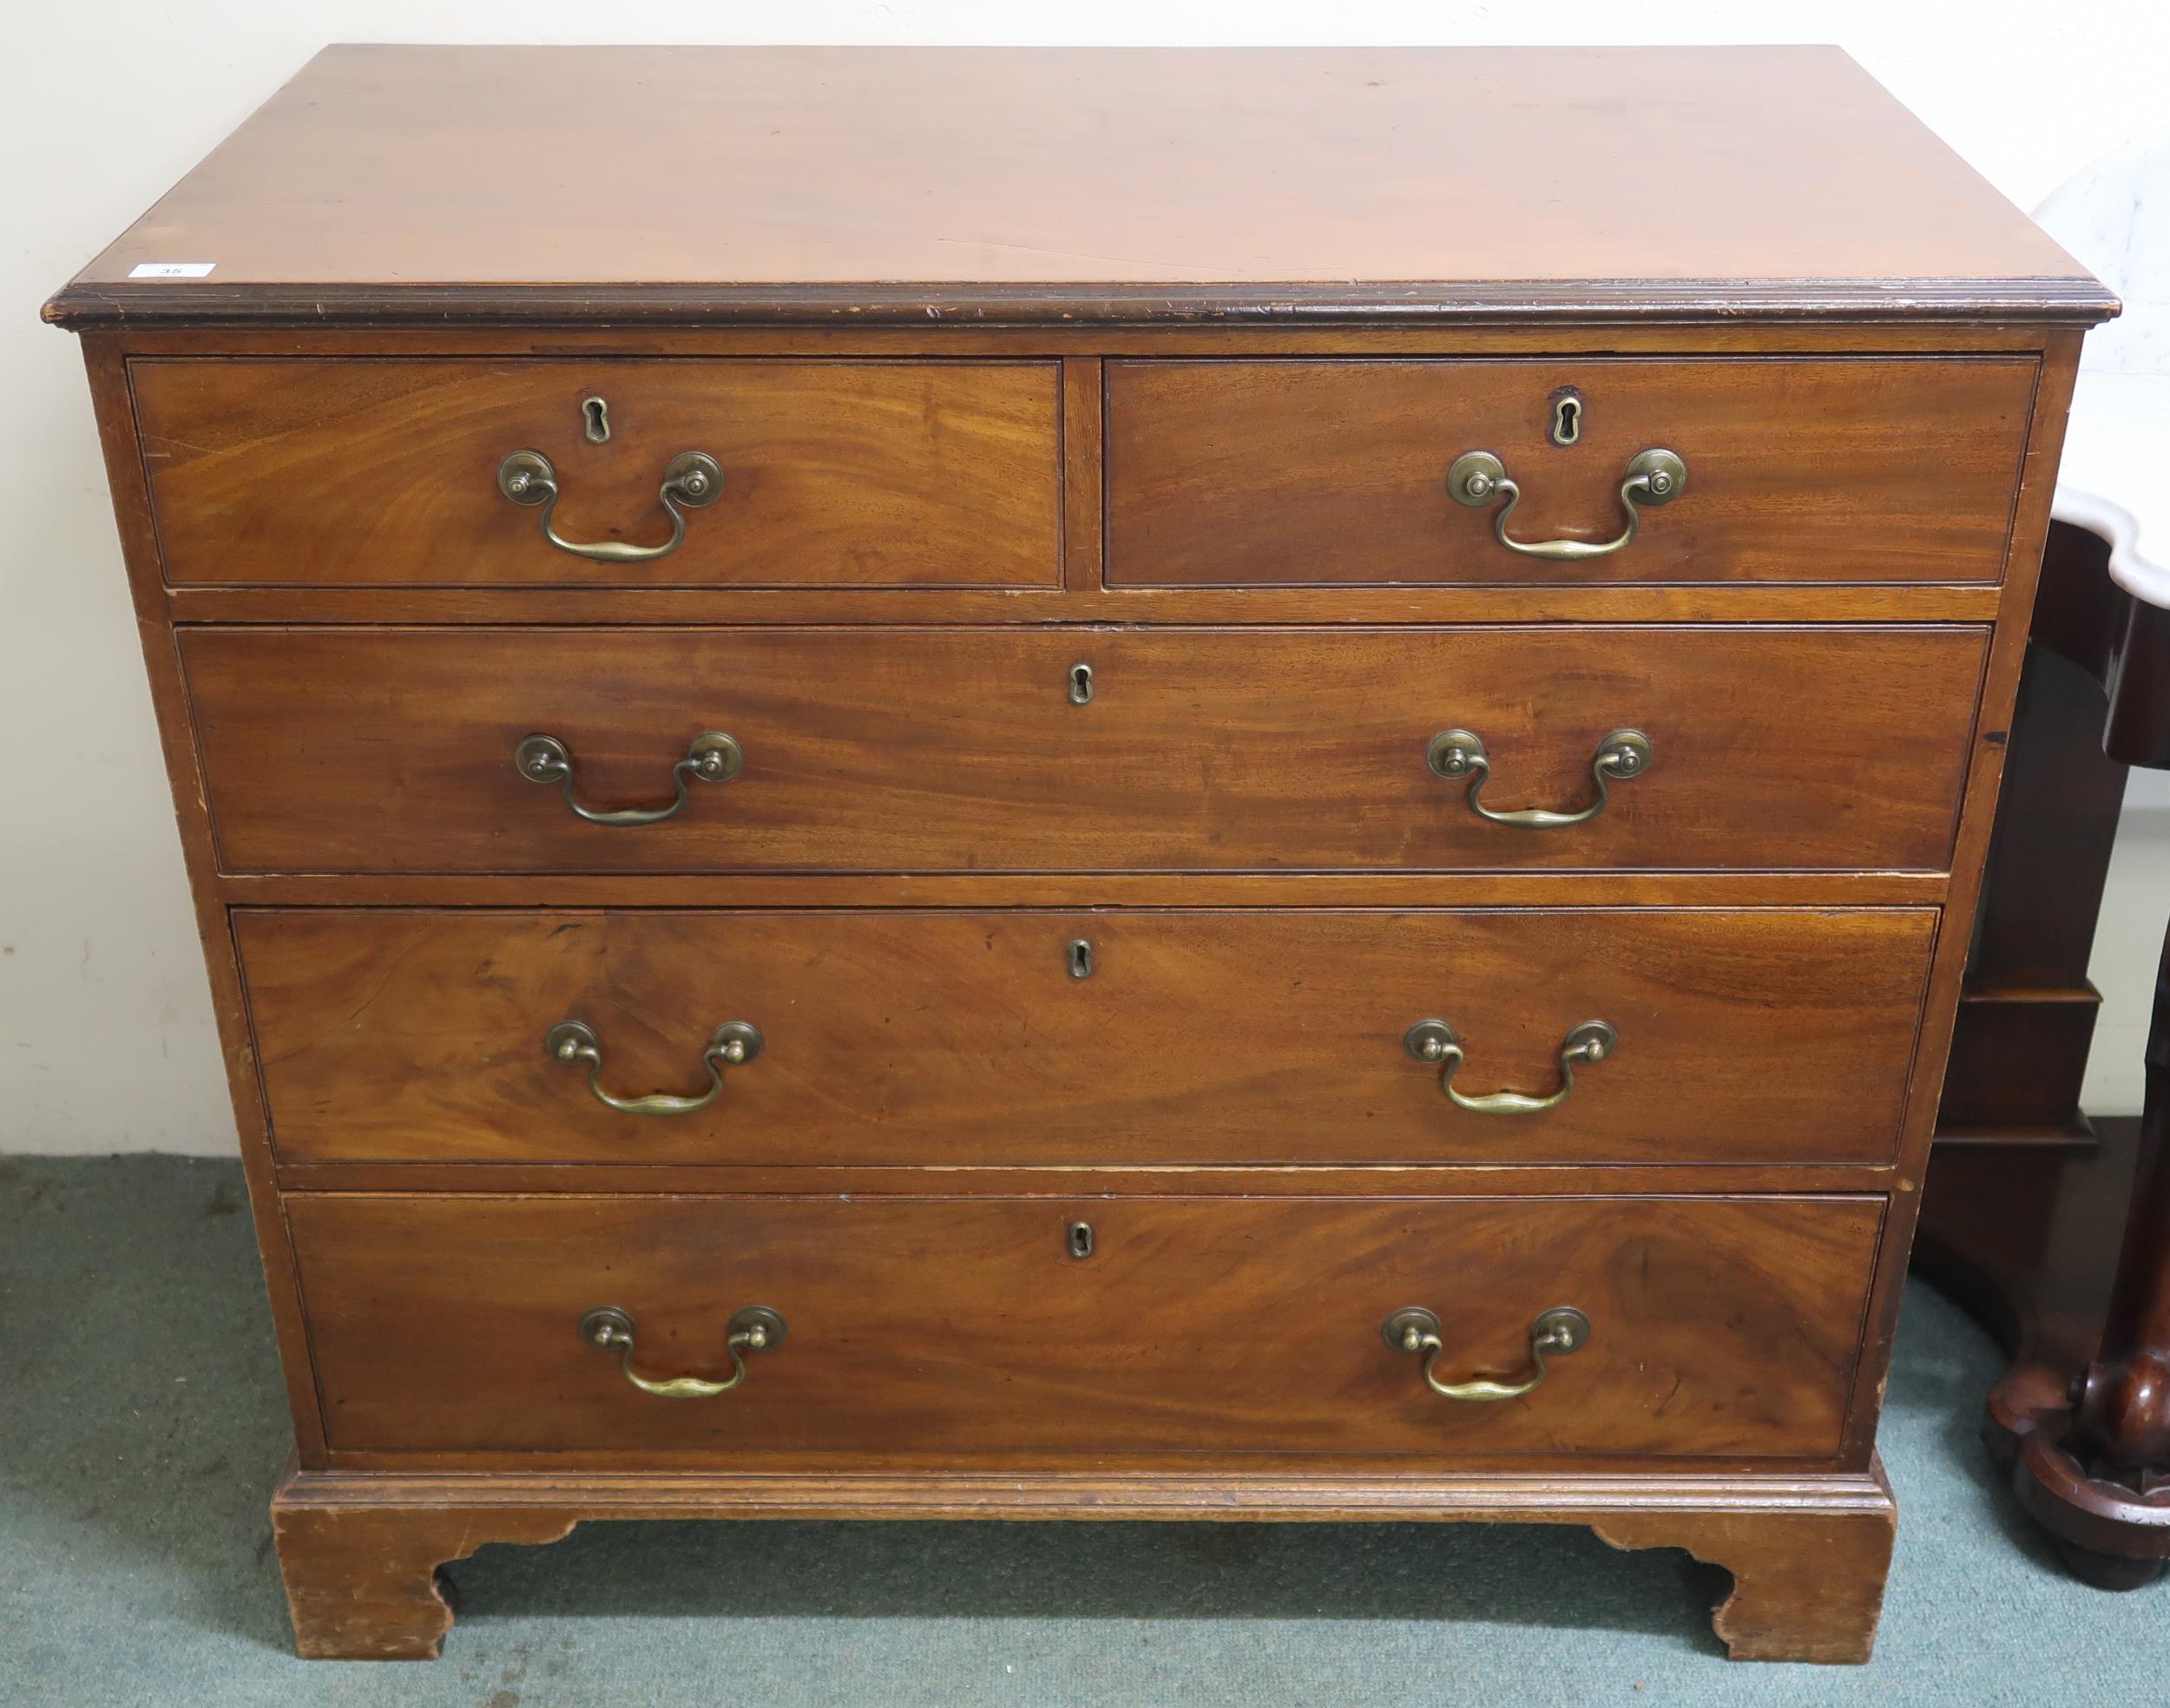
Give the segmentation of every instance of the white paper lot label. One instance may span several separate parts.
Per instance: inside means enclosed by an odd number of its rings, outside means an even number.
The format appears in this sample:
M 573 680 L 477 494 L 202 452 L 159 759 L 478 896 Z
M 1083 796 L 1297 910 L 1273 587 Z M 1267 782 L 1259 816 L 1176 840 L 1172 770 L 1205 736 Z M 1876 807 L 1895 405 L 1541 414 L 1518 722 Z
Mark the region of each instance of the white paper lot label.
M 147 262 L 135 265 L 128 276 L 131 279 L 200 279 L 207 277 L 214 271 L 215 262 Z

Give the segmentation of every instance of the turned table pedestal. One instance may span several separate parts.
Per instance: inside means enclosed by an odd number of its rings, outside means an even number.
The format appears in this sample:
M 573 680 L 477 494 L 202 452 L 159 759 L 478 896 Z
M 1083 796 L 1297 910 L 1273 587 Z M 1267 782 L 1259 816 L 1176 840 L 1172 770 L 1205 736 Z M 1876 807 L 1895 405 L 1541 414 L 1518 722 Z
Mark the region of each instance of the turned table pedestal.
M 1992 1454 L 2011 1467 L 2020 1502 L 2050 1531 L 2075 1572 L 2107 1587 L 2150 1582 L 2170 1560 L 2170 957 L 2158 973 L 2141 1120 L 2087 1123 L 2076 1104 L 2094 1001 L 2083 973 L 2127 765 L 2170 766 L 2170 610 L 2137 599 L 2108 577 L 2108 542 L 2072 525 L 2053 525 L 1987 900 L 1939 1137 L 1927 1177 L 1916 1261 L 1960 1295 L 2005 1338 L 2015 1362 L 1989 1398 L 1983 1434 Z M 2048 1015 L 2044 1053 L 2029 1050 L 2014 1021 Z M 2096 683 L 2096 732 L 2077 746 L 2085 693 Z M 1987 983 L 1986 979 L 2046 973 L 2044 986 Z M 2057 989 L 2059 949 L 2081 963 Z
M 2015 1361 L 1989 1398 L 1983 1434 L 2024 1508 L 2048 1530 L 2075 1573 L 2106 1588 L 2153 1582 L 2170 1562 L 2170 945 L 2156 980 L 2141 1118 L 2088 1122 L 2078 1101 L 2098 998 L 2085 976 L 2128 766 L 2170 768 L 2170 557 L 2160 457 L 2170 443 L 2170 380 L 2156 374 L 2082 370 L 2035 612 L 1984 900 L 1928 1179 L 1916 1258 L 2002 1333 Z M 2094 495 L 2117 490 L 2140 514 Z

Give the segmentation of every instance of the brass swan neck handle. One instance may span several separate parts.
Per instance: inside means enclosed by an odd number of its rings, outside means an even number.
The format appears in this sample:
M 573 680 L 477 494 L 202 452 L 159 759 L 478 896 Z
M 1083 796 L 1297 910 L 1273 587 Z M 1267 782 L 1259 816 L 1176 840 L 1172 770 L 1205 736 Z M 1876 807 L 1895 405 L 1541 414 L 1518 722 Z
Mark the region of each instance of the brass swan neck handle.
M 1507 533 L 1508 522 L 1522 496 L 1518 483 L 1508 475 L 1502 459 L 1490 451 L 1473 450 L 1462 455 L 1450 466 L 1446 483 L 1450 497 L 1463 507 L 1481 509 L 1505 498 L 1493 522 L 1496 542 L 1519 555 L 1550 561 L 1583 561 L 1620 552 L 1635 540 L 1642 510 L 1667 504 L 1682 493 L 1687 482 L 1687 465 L 1677 453 L 1660 447 L 1640 451 L 1626 466 L 1618 494 L 1624 517 L 1621 532 L 1608 542 L 1595 542 L 1568 539 L 1532 542 L 1516 541 Z
M 781 1343 L 788 1331 L 785 1317 L 766 1305 L 741 1308 L 728 1321 L 725 1347 L 733 1364 L 733 1375 L 719 1381 L 694 1376 L 650 1377 L 635 1370 L 636 1329 L 631 1314 L 617 1305 L 589 1310 L 578 1321 L 578 1333 L 582 1342 L 602 1350 L 620 1351 L 620 1372 L 628 1383 L 643 1393 L 667 1399 L 706 1399 L 728 1393 L 742 1383 L 748 1371 L 745 1354 L 760 1351 Z
M 554 466 L 541 451 L 523 449 L 507 455 L 496 471 L 496 485 L 503 496 L 517 506 L 540 509 L 540 529 L 549 546 L 586 560 L 613 563 L 643 563 L 664 557 L 682 545 L 687 530 L 684 508 L 703 508 L 716 502 L 723 489 L 723 471 L 713 457 L 699 450 L 680 453 L 666 466 L 658 496 L 671 522 L 671 537 L 661 545 L 641 546 L 615 541 L 582 542 L 566 539 L 555 530 L 552 519 L 560 492 Z
M 674 1115 L 694 1113 L 713 1103 L 721 1093 L 723 1068 L 748 1063 L 760 1054 L 765 1043 L 761 1032 L 748 1022 L 734 1021 L 720 1025 L 712 1035 L 701 1059 L 710 1078 L 707 1091 L 691 1095 L 656 1093 L 625 1097 L 611 1092 L 601 1084 L 603 1060 L 600 1041 L 594 1029 L 582 1021 L 569 1019 L 551 1027 L 545 1038 L 545 1051 L 560 1062 L 587 1066 L 589 1090 L 598 1101 L 615 1111 L 641 1115 Z
M 1565 1357 L 1586 1343 L 1592 1330 L 1588 1317 L 1574 1306 L 1559 1306 L 1543 1311 L 1531 1323 L 1529 1337 L 1529 1371 L 1528 1375 L 1503 1381 L 1478 1376 L 1457 1383 L 1441 1381 L 1434 1368 L 1443 1350 L 1440 1317 L 1428 1309 L 1411 1306 L 1392 1312 L 1382 1325 L 1382 1338 L 1397 1352 L 1423 1356 L 1422 1373 L 1428 1386 L 1439 1396 L 1453 1401 L 1487 1403 L 1515 1399 L 1530 1393 L 1547 1378 L 1547 1357 Z
M 1610 732 L 1599 743 L 1590 763 L 1595 788 L 1595 798 L 1582 808 L 1565 811 L 1538 808 L 1498 811 L 1486 805 L 1480 796 L 1491 772 L 1484 741 L 1469 729 L 1450 728 L 1434 737 L 1427 748 L 1426 761 L 1432 772 L 1447 780 L 1470 779 L 1465 800 L 1472 812 L 1491 823 L 1522 829 L 1554 829 L 1582 824 L 1597 817 L 1609 803 L 1609 785 L 1641 776 L 1654 762 L 1654 750 L 1650 739 L 1640 730 L 1623 728 Z
M 1442 1020 L 1428 1019 L 1415 1023 L 1404 1033 L 1404 1048 L 1411 1059 L 1441 1068 L 1441 1088 L 1458 1107 L 1480 1114 L 1520 1114 L 1542 1112 L 1562 1103 L 1575 1088 L 1575 1068 L 1601 1063 L 1617 1051 L 1619 1040 L 1616 1029 L 1604 1020 L 1586 1021 L 1570 1029 L 1562 1041 L 1559 1054 L 1561 1082 L 1557 1088 L 1543 1096 L 1508 1090 L 1480 1094 L 1465 1094 L 1452 1082 L 1464 1062 L 1465 1052 L 1452 1028 Z
M 608 827 L 639 826 L 659 823 L 675 817 L 687 804 L 690 781 L 719 782 L 736 778 L 743 768 L 746 756 L 739 742 L 727 733 L 710 730 L 693 737 L 685 755 L 671 768 L 676 798 L 661 807 L 603 810 L 586 806 L 576 798 L 574 764 L 567 744 L 553 734 L 536 732 L 525 737 L 516 746 L 513 764 L 521 776 L 534 783 L 561 785 L 566 805 L 577 817 L 589 823 Z

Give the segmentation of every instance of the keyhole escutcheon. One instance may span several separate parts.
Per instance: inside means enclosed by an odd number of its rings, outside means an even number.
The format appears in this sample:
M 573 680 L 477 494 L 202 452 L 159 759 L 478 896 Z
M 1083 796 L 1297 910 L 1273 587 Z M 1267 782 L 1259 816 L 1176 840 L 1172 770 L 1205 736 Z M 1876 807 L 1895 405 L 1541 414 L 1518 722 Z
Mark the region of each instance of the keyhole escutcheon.
M 1570 389 L 1555 395 L 1554 402 L 1553 421 L 1549 437 L 1555 445 L 1564 447 L 1575 445 L 1581 437 L 1584 404 L 1579 393 Z
M 1070 667 L 1068 677 L 1068 697 L 1070 704 L 1081 706 L 1090 703 L 1094 697 L 1095 688 L 1094 671 L 1090 664 L 1080 661 Z
M 591 396 L 582 400 L 582 407 L 586 438 L 589 443 L 599 444 L 608 442 L 610 436 L 607 401 L 600 396 Z

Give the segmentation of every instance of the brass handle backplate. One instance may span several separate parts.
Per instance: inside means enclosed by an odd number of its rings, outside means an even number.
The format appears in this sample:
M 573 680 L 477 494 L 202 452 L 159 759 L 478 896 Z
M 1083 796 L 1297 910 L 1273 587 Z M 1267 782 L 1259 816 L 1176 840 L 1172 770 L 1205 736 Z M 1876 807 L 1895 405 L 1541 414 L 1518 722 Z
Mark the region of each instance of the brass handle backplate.
M 496 484 L 503 496 L 517 506 L 541 508 L 540 527 L 546 542 L 558 549 L 588 560 L 615 563 L 645 562 L 663 557 L 678 549 L 686 537 L 687 522 L 683 508 L 705 508 L 721 495 L 724 475 L 715 458 L 701 451 L 681 452 L 667 464 L 659 490 L 659 498 L 671 522 L 671 536 L 661 545 L 641 546 L 613 541 L 582 542 L 565 539 L 553 529 L 554 509 L 560 495 L 553 464 L 540 450 L 523 450 L 508 454 L 496 470 Z M 591 439 L 595 417 L 591 415 Z M 602 436 L 608 438 L 607 424 Z
M 1388 1346 L 1399 1353 L 1424 1356 L 1423 1376 L 1431 1389 L 1447 1399 L 1472 1402 L 1495 1402 L 1516 1398 L 1533 1391 L 1548 1376 L 1546 1357 L 1570 1355 L 1588 1342 L 1592 1326 L 1586 1314 L 1573 1306 L 1558 1306 L 1542 1312 L 1529 1326 L 1529 1372 L 1505 1382 L 1480 1376 L 1459 1383 L 1443 1382 L 1434 1368 L 1443 1350 L 1440 1319 L 1432 1311 L 1419 1307 L 1407 1307 L 1392 1312 L 1382 1324 L 1382 1336 Z
M 713 1103 L 722 1091 L 722 1068 L 750 1062 L 761 1053 L 765 1040 L 758 1028 L 746 1022 L 728 1022 L 714 1029 L 701 1059 L 711 1081 L 706 1092 L 690 1096 L 661 1093 L 627 1097 L 610 1093 L 600 1082 L 604 1062 L 599 1041 L 593 1028 L 579 1020 L 566 1020 L 550 1028 L 545 1037 L 546 1052 L 559 1061 L 587 1067 L 589 1088 L 596 1100 L 613 1110 L 640 1115 L 671 1115 L 694 1113 Z
M 746 759 L 740 745 L 726 732 L 710 731 L 696 735 L 671 772 L 676 792 L 675 799 L 666 806 L 604 811 L 583 805 L 575 796 L 574 764 L 567 746 L 557 737 L 546 733 L 529 734 L 516 745 L 514 756 L 516 769 L 527 779 L 542 784 L 560 783 L 568 808 L 586 822 L 606 826 L 634 826 L 658 823 L 675 816 L 688 802 L 688 780 L 726 781 L 739 775 Z
M 1596 542 L 1564 539 L 1539 542 L 1515 541 L 1507 532 L 1508 521 L 1522 496 L 1518 484 L 1509 476 L 1501 459 L 1490 451 L 1471 450 L 1457 458 L 1447 473 L 1449 493 L 1459 505 L 1482 509 L 1504 497 L 1505 502 L 1494 518 L 1497 542 L 1517 554 L 1553 561 L 1578 561 L 1602 556 L 1621 550 L 1636 538 L 1641 510 L 1665 505 L 1680 495 L 1687 481 L 1686 461 L 1670 450 L 1654 448 L 1639 453 L 1628 462 L 1618 492 L 1625 519 L 1621 533 L 1608 542 Z
M 725 1346 L 733 1368 L 732 1376 L 720 1381 L 691 1376 L 659 1378 L 644 1376 L 634 1368 L 636 1337 L 635 1323 L 630 1313 L 615 1305 L 589 1310 L 579 1319 L 578 1332 L 582 1342 L 602 1350 L 620 1351 L 623 1379 L 643 1393 L 667 1399 L 702 1399 L 729 1393 L 744 1381 L 747 1370 L 744 1354 L 774 1347 L 786 1338 L 788 1325 L 781 1315 L 767 1306 L 750 1306 L 738 1311 L 729 1319 Z
M 1582 824 L 1596 817 L 1608 805 L 1609 783 L 1635 778 L 1649 768 L 1654 758 L 1651 739 L 1637 729 L 1615 729 L 1598 744 L 1590 765 L 1596 794 L 1589 804 L 1571 812 L 1536 808 L 1496 811 L 1482 802 L 1481 792 L 1490 774 L 1489 755 L 1482 739 L 1468 729 L 1450 728 L 1434 736 L 1427 749 L 1427 765 L 1436 774 L 1449 780 L 1470 779 L 1466 798 L 1470 810 L 1490 823 L 1523 829 L 1556 828 Z
M 1410 1027 L 1403 1038 L 1405 1050 L 1415 1061 L 1441 1067 L 1440 1087 L 1457 1106 L 1472 1113 L 1486 1114 L 1520 1114 L 1544 1111 L 1561 1104 L 1575 1088 L 1575 1068 L 1581 1065 L 1595 1065 L 1616 1052 L 1619 1041 L 1615 1028 L 1604 1020 L 1587 1021 L 1568 1032 L 1560 1049 L 1561 1085 L 1549 1094 L 1539 1096 L 1508 1090 L 1477 1095 L 1467 1094 L 1454 1085 L 1453 1080 L 1466 1056 L 1454 1030 L 1443 1021 L 1429 1018 Z

